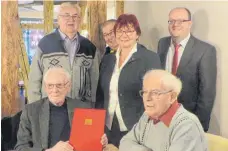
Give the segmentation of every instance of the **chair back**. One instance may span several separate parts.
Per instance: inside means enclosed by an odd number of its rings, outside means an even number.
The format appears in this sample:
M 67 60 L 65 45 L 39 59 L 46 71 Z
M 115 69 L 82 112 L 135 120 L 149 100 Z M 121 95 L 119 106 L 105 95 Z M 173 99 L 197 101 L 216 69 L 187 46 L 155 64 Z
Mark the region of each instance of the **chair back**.
M 209 151 L 228 151 L 228 139 L 220 136 L 207 133 L 206 132 L 206 136 L 208 141 Z

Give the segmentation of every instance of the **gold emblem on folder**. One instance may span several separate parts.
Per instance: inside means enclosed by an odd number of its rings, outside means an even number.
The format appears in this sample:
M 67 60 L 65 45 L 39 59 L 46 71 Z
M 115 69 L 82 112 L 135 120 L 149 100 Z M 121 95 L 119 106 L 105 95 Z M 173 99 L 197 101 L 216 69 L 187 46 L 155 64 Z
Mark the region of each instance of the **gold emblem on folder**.
M 92 125 L 92 119 L 85 119 L 84 125 Z

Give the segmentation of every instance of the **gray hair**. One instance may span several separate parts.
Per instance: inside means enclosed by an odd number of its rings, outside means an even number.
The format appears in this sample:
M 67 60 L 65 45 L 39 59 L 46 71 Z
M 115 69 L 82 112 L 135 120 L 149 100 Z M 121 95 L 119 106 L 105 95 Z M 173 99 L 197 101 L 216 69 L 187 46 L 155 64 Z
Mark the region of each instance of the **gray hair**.
M 111 19 L 107 20 L 101 24 L 101 28 L 102 30 L 104 26 L 105 27 L 107 25 L 112 23 L 115 24 L 117 20 L 115 19 Z
M 167 89 L 170 90 L 172 90 L 177 93 L 177 97 L 180 93 L 182 88 L 182 82 L 175 76 L 169 72 L 164 70 L 151 70 L 147 72 L 146 73 L 143 78 L 145 81 L 145 79 L 155 77 L 160 79 L 162 86 L 163 86 Z
M 50 67 L 44 75 L 43 79 L 46 84 L 47 80 L 47 79 L 50 73 L 54 73 L 52 72 L 56 73 L 57 77 L 59 74 L 64 74 L 66 78 L 66 80 L 71 81 L 71 76 L 68 71 L 67 72 L 64 68 L 58 67 L 52 67 L 51 69 Z
M 61 12 L 62 8 L 67 7 L 72 7 L 76 9 L 79 14 L 81 14 L 81 9 L 79 5 L 77 3 L 73 2 L 65 2 L 61 3 L 61 5 L 59 7 L 58 12 L 58 16 L 60 12 Z

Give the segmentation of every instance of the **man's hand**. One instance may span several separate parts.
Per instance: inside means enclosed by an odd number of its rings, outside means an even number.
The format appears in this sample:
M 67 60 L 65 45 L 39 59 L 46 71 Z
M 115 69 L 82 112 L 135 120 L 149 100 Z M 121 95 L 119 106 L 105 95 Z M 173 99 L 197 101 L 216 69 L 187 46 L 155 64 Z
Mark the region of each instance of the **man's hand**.
M 64 141 L 59 141 L 56 145 L 49 149 L 45 150 L 46 151 L 73 151 L 73 147 L 69 144 L 69 141 L 63 142 Z

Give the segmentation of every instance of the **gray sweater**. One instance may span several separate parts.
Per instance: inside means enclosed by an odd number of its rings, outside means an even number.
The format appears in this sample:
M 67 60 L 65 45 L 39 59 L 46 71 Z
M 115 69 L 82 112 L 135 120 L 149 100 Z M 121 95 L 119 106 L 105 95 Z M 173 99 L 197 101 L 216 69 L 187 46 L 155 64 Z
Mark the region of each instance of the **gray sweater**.
M 172 119 L 169 128 L 162 122 L 156 123 L 158 124 L 153 124 L 153 121 L 149 119 L 148 115 L 144 113 L 137 124 L 135 124 L 131 131 L 126 135 L 122 139 L 120 143 L 119 151 L 128 151 L 126 150 L 133 151 L 208 151 L 207 143 L 203 129 L 197 117 L 193 114 L 189 112 L 181 105 L 175 114 Z
M 43 37 L 38 44 L 38 48 L 35 55 L 34 55 L 30 70 L 29 76 L 28 89 L 28 97 L 29 103 L 31 103 L 41 99 L 47 97 L 47 95 L 44 89 L 43 77 L 48 69 L 52 67 L 62 67 L 70 73 L 71 77 L 71 91 L 67 95 L 68 97 L 79 100 L 90 102 L 95 102 L 96 91 L 99 73 L 99 69 L 98 52 L 97 48 L 87 39 L 83 37 L 78 33 L 78 43 L 77 52 L 74 56 L 72 66 L 70 63 L 69 57 L 69 53 L 65 50 L 64 46 L 64 42 L 60 35 L 58 30 Z

